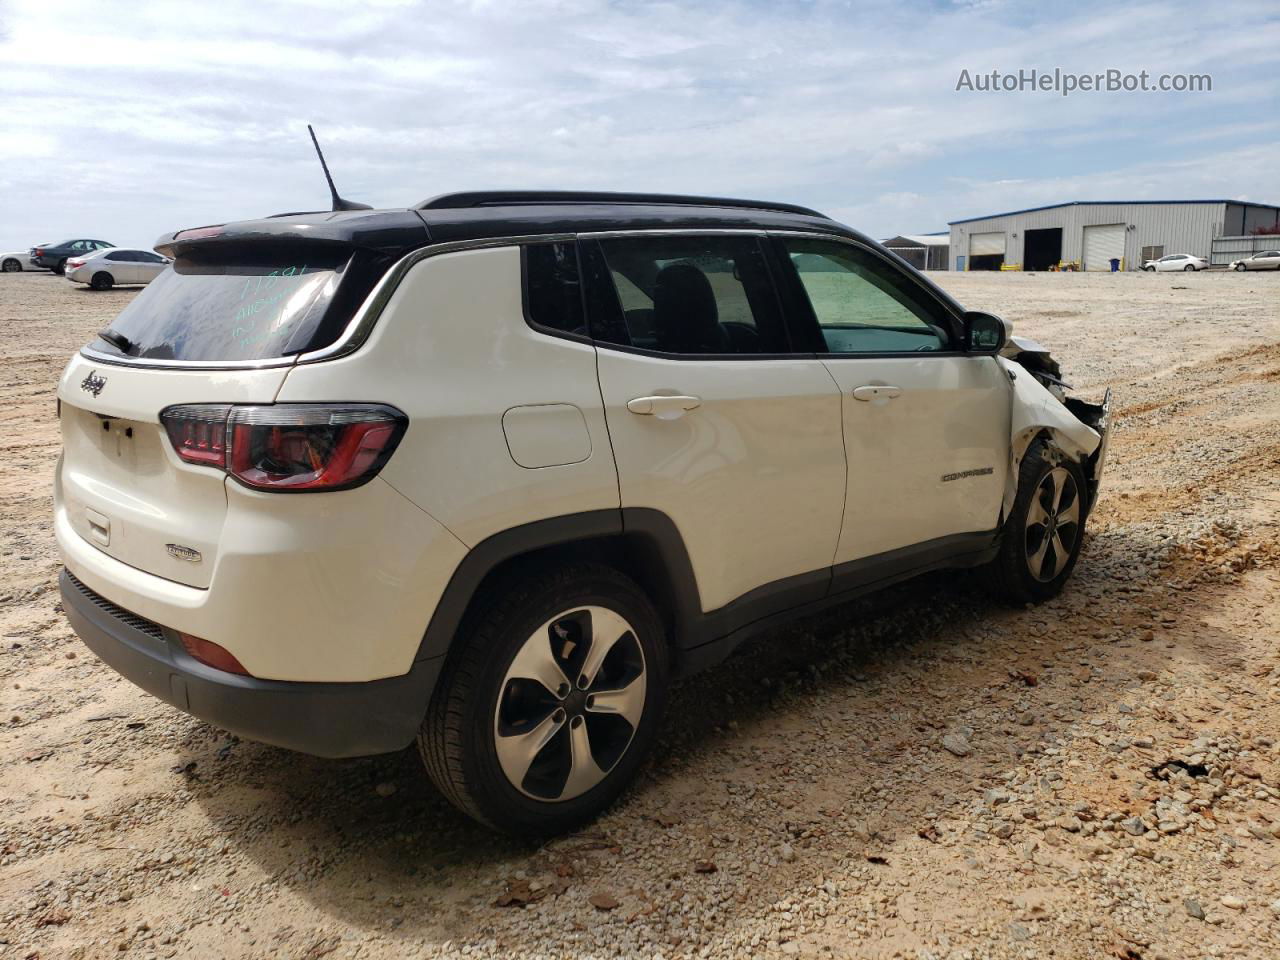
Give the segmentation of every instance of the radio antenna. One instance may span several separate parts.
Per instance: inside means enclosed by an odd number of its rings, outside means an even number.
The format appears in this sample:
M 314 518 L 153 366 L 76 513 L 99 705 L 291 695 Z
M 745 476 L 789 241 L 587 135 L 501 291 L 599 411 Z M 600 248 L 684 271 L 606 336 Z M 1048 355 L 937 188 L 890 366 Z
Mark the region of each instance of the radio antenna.
M 332 201 L 332 210 L 336 211 L 351 210 L 364 210 L 373 209 L 370 205 L 344 199 L 338 194 L 312 126 L 308 123 L 307 128 L 318 156 L 331 193 Z

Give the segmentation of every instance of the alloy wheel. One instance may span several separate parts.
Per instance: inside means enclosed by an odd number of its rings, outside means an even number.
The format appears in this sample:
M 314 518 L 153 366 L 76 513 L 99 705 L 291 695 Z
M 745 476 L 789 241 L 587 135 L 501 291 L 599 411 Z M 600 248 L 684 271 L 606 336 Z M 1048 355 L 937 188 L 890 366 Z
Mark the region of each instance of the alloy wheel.
M 619 762 L 631 743 L 645 708 L 647 674 L 642 648 L 631 625 L 616 612 L 597 605 L 571 609 L 547 621 L 524 642 L 503 678 L 494 719 L 495 748 L 499 762 L 508 781 L 524 795 L 543 801 L 567 801 L 582 795 L 600 783 Z
M 1075 479 L 1068 469 L 1058 466 L 1046 473 L 1035 490 L 1028 509 L 1025 536 L 1026 557 L 1030 574 L 1041 582 L 1049 582 L 1056 578 L 1066 566 L 1081 532 L 1081 504 Z

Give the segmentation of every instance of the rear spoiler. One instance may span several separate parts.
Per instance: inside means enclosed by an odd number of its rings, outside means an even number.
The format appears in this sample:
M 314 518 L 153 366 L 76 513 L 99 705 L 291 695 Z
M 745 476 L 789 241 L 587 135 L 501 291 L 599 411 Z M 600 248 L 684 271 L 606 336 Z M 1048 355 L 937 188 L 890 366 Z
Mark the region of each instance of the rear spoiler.
M 242 244 L 295 245 L 299 243 L 316 243 L 395 255 L 426 245 L 430 239 L 425 223 L 416 212 L 407 210 L 370 210 L 286 214 L 281 216 L 185 229 L 160 236 L 153 248 L 164 256 L 176 258 L 197 248 L 209 250 Z

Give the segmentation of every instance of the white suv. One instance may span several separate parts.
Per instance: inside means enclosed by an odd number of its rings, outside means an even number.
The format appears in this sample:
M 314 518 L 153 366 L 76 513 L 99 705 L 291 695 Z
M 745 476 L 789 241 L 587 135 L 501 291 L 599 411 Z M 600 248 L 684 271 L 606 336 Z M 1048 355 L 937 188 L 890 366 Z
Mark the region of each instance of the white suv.
M 1022 603 L 1055 595 L 1075 564 L 1105 459 L 1107 407 L 1066 396 L 1053 360 L 990 314 L 970 312 L 877 243 L 813 211 L 781 204 L 652 195 L 480 192 L 439 197 L 411 210 L 299 214 L 178 232 L 156 244 L 174 263 L 69 363 L 58 389 L 64 450 L 56 474 L 55 529 L 66 566 L 61 582 L 65 610 L 78 635 L 109 665 L 155 696 L 242 736 L 332 758 L 400 750 L 417 740 L 431 778 L 461 810 L 497 828 L 533 835 L 563 830 L 603 809 L 625 785 L 650 747 L 671 680 L 720 660 L 753 632 L 928 570 L 986 565 L 1003 593 Z

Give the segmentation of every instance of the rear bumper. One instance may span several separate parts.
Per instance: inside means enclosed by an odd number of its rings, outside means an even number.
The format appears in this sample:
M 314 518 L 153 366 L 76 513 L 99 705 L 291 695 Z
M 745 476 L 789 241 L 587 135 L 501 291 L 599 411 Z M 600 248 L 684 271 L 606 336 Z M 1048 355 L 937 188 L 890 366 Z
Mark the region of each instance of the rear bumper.
M 420 661 L 404 676 L 357 683 L 317 683 L 264 680 L 232 674 L 207 667 L 187 655 L 172 632 L 124 610 L 90 590 L 64 569 L 59 577 L 63 607 L 70 624 L 86 646 L 121 675 L 154 696 L 186 712 L 245 738 L 323 757 L 352 757 L 397 751 L 411 744 L 417 733 L 444 658 Z

